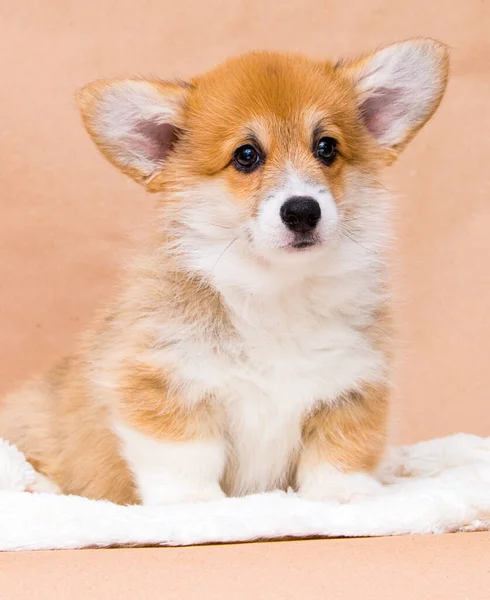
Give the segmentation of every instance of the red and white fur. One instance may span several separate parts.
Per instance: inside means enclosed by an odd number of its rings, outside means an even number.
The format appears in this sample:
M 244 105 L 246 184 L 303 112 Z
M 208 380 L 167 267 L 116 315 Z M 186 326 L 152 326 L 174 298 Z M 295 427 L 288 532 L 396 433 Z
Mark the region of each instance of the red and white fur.
M 0 405 L 0 435 L 19 446 L 37 470 L 62 491 L 127 503 L 153 504 L 214 499 L 292 486 L 305 498 L 347 501 L 353 496 L 375 493 L 379 484 L 372 474 L 383 454 L 388 410 L 391 343 L 385 258 L 389 234 L 389 197 L 379 180 L 382 169 L 390 164 L 435 111 L 443 95 L 448 75 L 447 48 L 432 40 L 418 39 L 392 45 L 357 59 L 336 62 L 311 60 L 301 56 L 259 52 L 237 57 L 188 83 L 138 80 L 98 81 L 80 92 L 80 105 L 86 128 L 107 159 L 158 197 L 153 228 L 123 275 L 120 293 L 83 337 L 75 353 L 42 378 L 5 398 Z M 295 212 L 285 217 L 285 205 L 293 198 Z M 242 166 L 255 156 L 256 164 Z

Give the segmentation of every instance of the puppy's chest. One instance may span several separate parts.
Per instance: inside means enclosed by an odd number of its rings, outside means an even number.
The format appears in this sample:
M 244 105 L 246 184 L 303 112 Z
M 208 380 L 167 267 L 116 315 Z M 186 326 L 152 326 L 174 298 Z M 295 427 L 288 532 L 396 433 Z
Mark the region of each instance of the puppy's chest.
M 220 356 L 215 356 L 213 361 L 221 371 L 215 382 L 216 388 L 227 392 L 225 396 L 236 401 L 241 397 L 250 402 L 254 397 L 285 409 L 289 403 L 299 410 L 308 410 L 314 402 L 322 401 L 326 402 L 333 401 L 343 391 L 354 383 L 371 365 L 375 357 L 369 340 L 344 317 L 327 317 L 313 311 L 302 314 L 299 310 L 297 314 L 289 313 L 267 317 L 252 326 L 242 325 L 238 330 L 236 338 L 230 342 Z
M 305 310 L 263 313 L 255 322 L 237 321 L 233 335 L 223 340 L 192 339 L 180 346 L 186 357 L 181 356 L 179 373 L 186 382 L 187 389 L 194 389 L 196 401 L 202 393 L 211 394 L 224 409 L 228 439 L 233 448 L 228 479 L 229 491 L 240 493 L 264 490 L 283 484 L 293 456 L 300 447 L 302 423 L 307 414 L 319 403 L 335 403 L 340 394 L 375 372 L 379 360 L 366 337 L 345 318 L 322 315 L 321 311 Z
M 341 393 L 356 383 L 372 364 L 372 352 L 361 334 L 340 319 L 301 319 L 299 314 L 296 320 L 288 321 L 288 327 L 278 323 L 244 334 L 235 356 L 230 355 L 218 395 L 225 408 L 230 436 L 236 461 L 231 468 L 233 493 L 241 493 L 263 490 L 287 484 L 286 477 L 293 458 L 300 447 L 302 425 L 306 416 L 320 402 L 333 404 Z
M 288 311 L 264 311 L 254 320 L 240 320 L 236 323 L 234 334 L 224 341 L 203 338 L 188 340 L 181 348 L 186 350 L 187 360 L 181 363 L 180 373 L 196 390 L 197 394 L 213 392 L 214 396 L 227 407 L 230 413 L 246 413 L 256 404 L 263 413 L 275 413 L 282 417 L 290 414 L 299 417 L 319 402 L 334 402 L 339 395 L 375 370 L 379 359 L 373 350 L 368 338 L 345 317 L 325 315 L 313 308 L 294 311 L 294 306 Z
M 249 332 L 237 339 L 236 345 L 224 359 L 223 363 L 228 363 L 220 387 L 227 391 L 228 397 L 237 399 L 241 396 L 263 398 L 263 400 L 274 404 L 278 402 L 285 407 L 289 401 L 308 409 L 309 402 L 320 397 L 326 399 L 331 393 L 329 389 L 335 387 L 333 379 L 337 379 L 338 369 L 343 361 L 339 356 L 346 353 L 341 347 L 345 342 L 342 335 L 338 327 L 329 327 L 324 324 L 318 324 L 318 329 L 305 326 L 301 331 L 297 322 L 293 328 L 262 329 Z

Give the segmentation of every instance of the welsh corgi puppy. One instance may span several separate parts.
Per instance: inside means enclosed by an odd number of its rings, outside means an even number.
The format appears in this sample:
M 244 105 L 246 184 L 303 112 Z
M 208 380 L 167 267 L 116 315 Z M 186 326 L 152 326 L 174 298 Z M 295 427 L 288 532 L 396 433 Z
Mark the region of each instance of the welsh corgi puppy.
M 152 229 L 125 271 L 116 300 L 97 318 L 75 352 L 45 376 L 3 399 L 0 410 L 0 436 L 16 444 L 40 474 L 40 488 L 116 502 L 152 504 L 202 501 L 292 487 L 305 499 L 347 502 L 354 497 L 378 493 L 381 485 L 373 475 L 383 453 L 386 436 L 390 380 L 389 284 L 386 272 L 390 198 L 379 179 L 382 169 L 393 161 L 439 106 L 448 78 L 448 51 L 444 45 L 429 39 L 412 39 L 351 60 L 332 62 L 279 53 L 254 52 L 231 60 L 190 82 L 132 79 L 96 82 L 80 90 L 79 101 L 85 128 L 110 163 L 158 196 Z

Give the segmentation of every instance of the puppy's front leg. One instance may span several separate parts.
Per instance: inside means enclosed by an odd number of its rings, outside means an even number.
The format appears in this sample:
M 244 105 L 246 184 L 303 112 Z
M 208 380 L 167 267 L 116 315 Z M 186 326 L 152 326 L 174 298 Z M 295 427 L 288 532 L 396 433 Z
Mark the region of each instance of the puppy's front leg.
M 122 452 L 132 471 L 143 504 L 156 504 L 215 500 L 224 496 L 219 483 L 225 466 L 225 448 L 219 427 L 219 416 L 210 402 L 206 400 L 188 406 L 168 391 L 168 386 L 162 377 L 150 371 L 141 370 L 129 379 L 121 390 L 115 430 L 122 442 Z
M 381 485 L 371 474 L 380 461 L 385 446 L 387 422 L 387 402 L 388 390 L 384 385 L 374 386 L 366 386 L 362 392 L 354 391 L 344 396 L 335 407 L 323 407 L 308 418 L 303 427 L 303 447 L 297 471 L 297 485 L 300 493 L 303 497 L 314 500 L 333 500 L 346 502 L 355 497 L 373 494 L 380 490 Z

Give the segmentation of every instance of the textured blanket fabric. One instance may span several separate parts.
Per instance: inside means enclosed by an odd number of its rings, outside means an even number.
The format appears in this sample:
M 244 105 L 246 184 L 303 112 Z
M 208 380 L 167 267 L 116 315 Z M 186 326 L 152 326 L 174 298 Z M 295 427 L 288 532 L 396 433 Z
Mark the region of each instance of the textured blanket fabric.
M 0 439 L 0 550 L 66 549 L 73 548 L 142 545 L 187 545 L 218 542 L 230 542 L 285 538 L 374 536 L 434 533 L 490 529 L 490 439 L 458 433 L 449 437 L 392 449 L 377 475 L 386 485 L 377 497 L 361 498 L 348 504 L 324 503 L 303 500 L 293 493 L 271 493 L 239 498 L 231 498 L 213 502 L 155 507 L 141 506 L 119 506 L 103 501 L 89 500 L 81 497 L 25 492 L 33 486 L 36 475 L 19 450 Z

